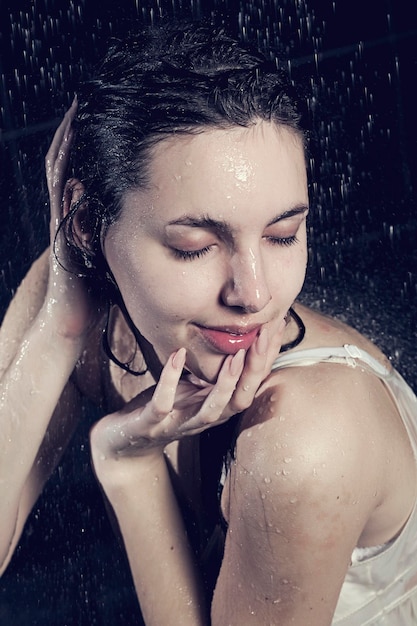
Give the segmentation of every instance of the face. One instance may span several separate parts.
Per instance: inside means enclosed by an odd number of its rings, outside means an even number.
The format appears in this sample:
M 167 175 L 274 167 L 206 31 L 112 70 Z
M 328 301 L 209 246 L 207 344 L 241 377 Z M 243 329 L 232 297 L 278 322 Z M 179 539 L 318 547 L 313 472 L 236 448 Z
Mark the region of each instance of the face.
M 306 220 L 308 200 L 305 161 L 301 139 L 293 131 L 261 121 L 253 127 L 203 131 L 197 135 L 166 139 L 156 146 L 151 165 L 151 184 L 148 190 L 135 190 L 126 195 L 120 218 L 109 228 L 104 244 L 104 251 L 131 318 L 141 333 L 153 346 L 161 362 L 165 363 L 170 354 L 183 346 L 187 351 L 186 367 L 196 375 L 209 381 L 214 381 L 225 356 L 250 347 L 262 327 L 283 318 L 302 287 L 306 265 Z

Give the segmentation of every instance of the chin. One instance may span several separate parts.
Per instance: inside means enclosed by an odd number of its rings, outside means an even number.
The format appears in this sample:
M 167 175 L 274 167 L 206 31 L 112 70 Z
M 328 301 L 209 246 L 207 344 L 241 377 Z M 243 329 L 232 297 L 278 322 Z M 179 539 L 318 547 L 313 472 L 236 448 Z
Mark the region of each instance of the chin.
M 190 358 L 190 362 L 186 361 L 186 367 L 192 374 L 210 384 L 215 384 L 217 380 L 218 375 L 227 355 L 212 355 L 211 358 L 203 357 L 197 360 L 196 358 Z

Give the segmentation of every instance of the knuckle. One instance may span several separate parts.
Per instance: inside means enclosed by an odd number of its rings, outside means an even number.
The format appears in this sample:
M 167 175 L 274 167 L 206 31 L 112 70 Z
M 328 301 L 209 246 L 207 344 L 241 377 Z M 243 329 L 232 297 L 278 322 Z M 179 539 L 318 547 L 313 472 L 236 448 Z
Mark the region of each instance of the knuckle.
M 229 404 L 230 409 L 235 413 L 239 413 L 249 408 L 252 404 L 251 399 L 239 395 L 235 397 L 234 397 Z
M 166 411 L 161 407 L 155 406 L 155 404 L 152 408 L 152 414 L 153 416 L 158 422 L 165 418 L 166 414 L 167 416 L 167 411 Z
M 205 427 L 211 425 L 216 422 L 217 422 L 219 417 L 217 411 L 215 414 L 213 410 L 202 413 L 199 418 L 199 422 L 202 427 Z

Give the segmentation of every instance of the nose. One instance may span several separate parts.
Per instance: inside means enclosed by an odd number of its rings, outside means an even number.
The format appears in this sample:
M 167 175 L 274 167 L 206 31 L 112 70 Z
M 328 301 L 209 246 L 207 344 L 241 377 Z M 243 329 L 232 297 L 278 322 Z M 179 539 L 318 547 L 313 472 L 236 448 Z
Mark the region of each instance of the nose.
M 229 307 L 237 307 L 249 313 L 255 313 L 263 309 L 269 302 L 272 298 L 268 284 L 268 278 L 264 267 L 264 263 L 260 253 L 256 254 L 251 248 L 242 253 L 236 253 L 231 256 L 229 264 L 229 271 L 221 296 L 223 304 Z

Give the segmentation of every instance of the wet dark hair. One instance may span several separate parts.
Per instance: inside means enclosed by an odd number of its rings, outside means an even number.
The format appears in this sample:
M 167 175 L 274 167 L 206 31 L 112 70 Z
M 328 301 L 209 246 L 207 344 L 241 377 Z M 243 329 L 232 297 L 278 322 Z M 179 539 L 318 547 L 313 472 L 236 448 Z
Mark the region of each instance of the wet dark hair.
M 149 183 L 149 166 L 153 147 L 168 137 L 199 133 L 208 128 L 225 129 L 235 126 L 248 127 L 261 119 L 288 127 L 301 136 L 305 136 L 302 127 L 302 117 L 295 91 L 286 72 L 279 66 L 279 62 L 266 59 L 262 54 L 230 37 L 223 29 L 200 24 L 162 25 L 148 28 L 112 45 L 94 77 L 80 86 L 78 93 L 78 114 L 75 122 L 76 136 L 72 160 L 73 176 L 83 182 L 87 193 L 72 209 L 62 226 L 81 273 L 104 282 L 110 276 L 101 249 L 101 242 L 109 225 L 115 221 L 121 210 L 124 194 L 135 188 L 146 188 Z M 73 229 L 73 219 L 78 207 L 88 202 L 90 225 L 95 235 L 88 247 L 82 247 Z

